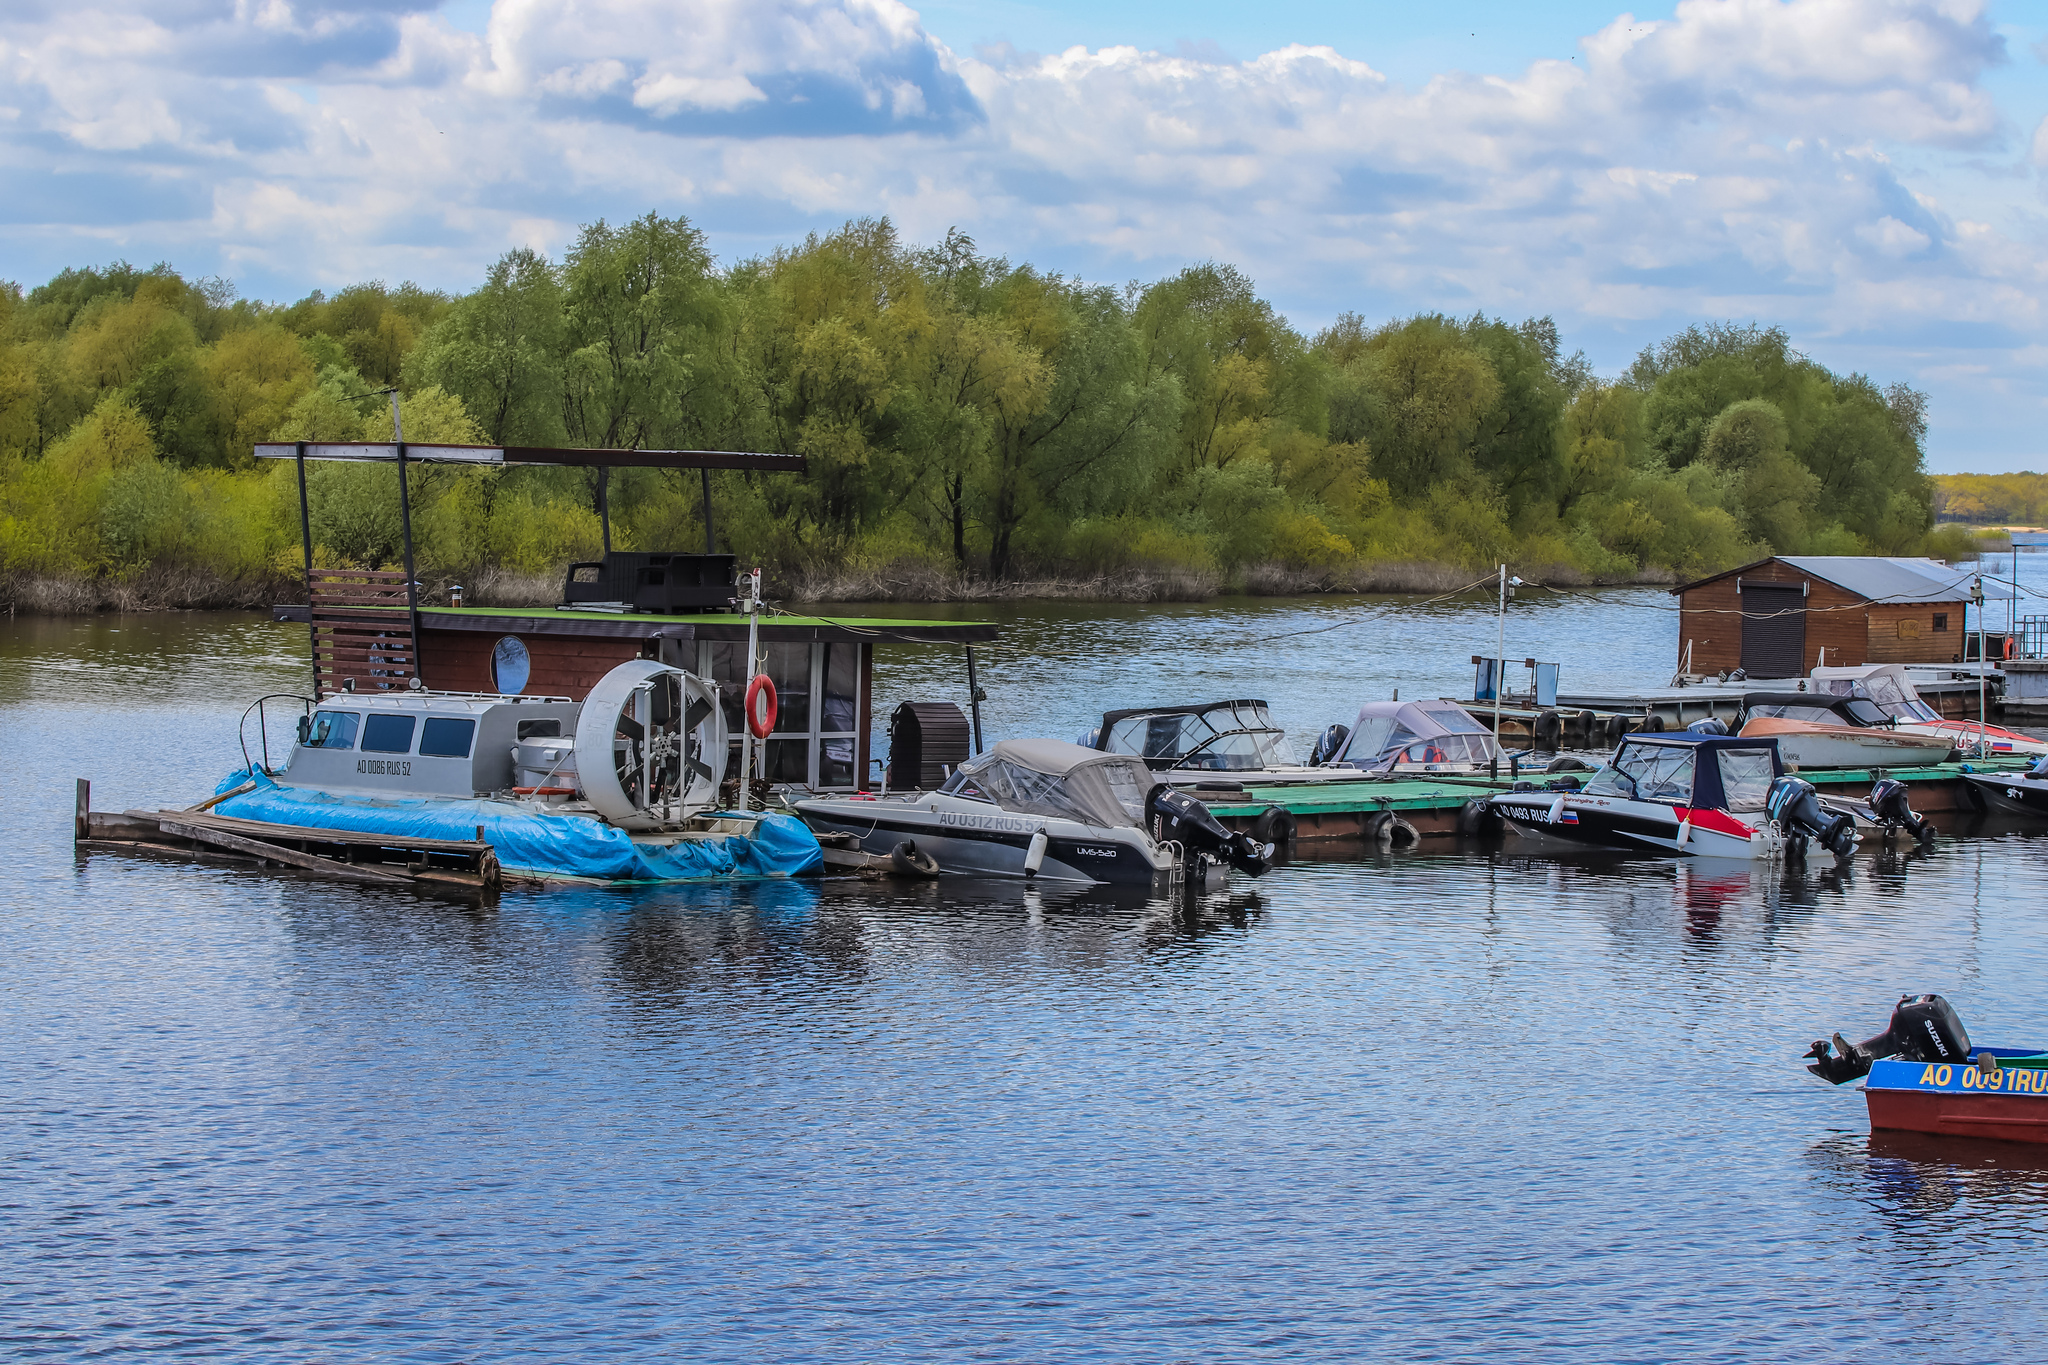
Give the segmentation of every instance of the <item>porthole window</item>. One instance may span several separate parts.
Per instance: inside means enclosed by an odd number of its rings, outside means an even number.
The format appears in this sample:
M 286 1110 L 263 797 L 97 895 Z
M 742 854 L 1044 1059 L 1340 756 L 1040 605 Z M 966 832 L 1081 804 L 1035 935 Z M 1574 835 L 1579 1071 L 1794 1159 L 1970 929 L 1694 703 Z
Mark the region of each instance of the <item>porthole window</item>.
M 491 656 L 491 677 L 494 690 L 502 694 L 515 695 L 524 692 L 530 679 L 531 663 L 528 649 L 517 636 L 506 636 L 497 641 Z

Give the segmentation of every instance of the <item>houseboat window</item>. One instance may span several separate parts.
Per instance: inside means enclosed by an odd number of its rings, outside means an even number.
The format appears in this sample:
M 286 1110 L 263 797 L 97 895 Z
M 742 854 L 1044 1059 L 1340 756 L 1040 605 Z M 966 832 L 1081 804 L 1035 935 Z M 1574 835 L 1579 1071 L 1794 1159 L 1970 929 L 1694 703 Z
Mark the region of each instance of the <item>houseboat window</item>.
M 765 646 L 766 661 L 763 669 L 772 680 L 777 692 L 778 710 L 775 732 L 805 734 L 811 729 L 811 647 L 808 642 L 798 643 L 772 643 Z
M 372 714 L 367 717 L 363 729 L 362 748 L 364 752 L 407 753 L 411 748 L 416 718 L 408 715 L 386 714 Z
M 419 750 L 420 756 L 427 757 L 467 758 L 470 754 L 476 723 L 473 719 L 446 717 L 430 717 L 423 722 Z
M 500 694 L 517 695 L 525 690 L 531 678 L 531 660 L 529 650 L 516 635 L 499 638 L 492 651 L 490 663 L 492 687 Z
M 1948 627 L 1948 613 L 1934 613 L 1932 620 L 1932 628 L 1936 631 L 1946 631 Z
M 855 760 L 858 717 L 858 644 L 835 643 L 824 645 L 823 692 L 820 722 L 820 748 L 818 786 L 827 788 L 856 786 Z
M 1723 749 L 1716 755 L 1728 810 L 1736 812 L 1752 812 L 1765 810 L 1769 789 L 1775 777 L 1771 751 L 1759 749 Z
M 559 719 L 520 720 L 517 725 L 516 737 L 521 742 L 536 739 L 561 737 L 561 723 Z
M 349 749 L 354 746 L 360 717 L 354 713 L 322 710 L 315 712 L 310 725 L 306 746 L 331 749 Z

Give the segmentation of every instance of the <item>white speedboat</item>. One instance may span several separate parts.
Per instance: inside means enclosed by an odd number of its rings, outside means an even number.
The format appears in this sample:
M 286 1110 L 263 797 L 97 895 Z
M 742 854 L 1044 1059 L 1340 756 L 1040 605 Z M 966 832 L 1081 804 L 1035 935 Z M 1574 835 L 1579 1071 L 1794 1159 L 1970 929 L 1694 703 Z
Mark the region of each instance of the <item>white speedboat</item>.
M 1200 802 L 1167 786 L 1138 757 L 1100 752 L 1054 739 L 1006 740 L 958 767 L 938 791 L 888 795 L 821 796 L 793 802 L 794 808 L 817 834 L 850 836 L 861 850 L 877 857 L 930 858 L 942 875 L 1144 884 L 1177 870 L 1192 871 L 1200 861 L 1224 862 L 1255 877 L 1270 867 L 1271 847 L 1224 829 Z
M 2048 742 L 2006 728 L 1965 719 L 1944 717 L 1921 698 L 1905 669 L 1893 663 L 1850 667 L 1816 667 L 1809 676 L 1813 692 L 1867 700 L 1885 713 L 1902 732 L 1943 736 L 1966 755 L 1977 755 L 1980 749 L 1987 755 L 2030 756 L 2048 755 Z
M 1781 760 L 1795 769 L 1886 767 L 1917 767 L 1942 763 L 1951 757 L 1955 746 L 1944 732 L 1897 724 L 1872 699 L 1815 692 L 1771 692 L 1744 694 L 1740 733 L 1743 737 L 1776 739 Z
M 1855 815 L 1822 806 L 1809 782 L 1785 775 L 1773 740 L 1684 731 L 1630 736 L 1622 741 L 1610 762 L 1580 788 L 1567 781 L 1493 796 L 1489 804 L 1516 834 L 1537 844 L 1587 850 L 1742 859 L 1768 858 L 1801 846 L 1808 837 L 1840 856 L 1852 851 L 1857 841 Z

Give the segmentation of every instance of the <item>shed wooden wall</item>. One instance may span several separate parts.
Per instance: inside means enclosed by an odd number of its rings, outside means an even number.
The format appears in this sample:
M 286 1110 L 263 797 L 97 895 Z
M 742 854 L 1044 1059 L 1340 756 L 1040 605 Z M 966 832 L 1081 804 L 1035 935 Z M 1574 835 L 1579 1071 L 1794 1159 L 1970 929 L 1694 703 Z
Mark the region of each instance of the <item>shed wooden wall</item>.
M 1946 663 L 1954 661 L 1963 652 L 1965 635 L 1963 629 L 1965 603 L 1873 605 L 1868 610 L 1867 663 Z M 1946 629 L 1935 631 L 1933 623 L 1937 614 L 1946 616 Z M 1900 628 L 1903 622 L 1909 632 L 1917 629 L 1917 633 L 1901 637 Z
M 643 641 L 631 638 L 520 634 L 532 661 L 526 695 L 562 695 L 578 701 L 614 666 L 643 656 Z M 500 635 L 484 631 L 425 630 L 421 634 L 421 665 L 425 685 L 436 689 L 487 692 L 496 690 L 490 669 L 490 656 Z
M 1692 669 L 1698 673 L 1715 673 L 1741 666 L 1741 616 L 1737 582 L 1808 583 L 1804 667 L 1814 667 L 1824 646 L 1828 666 L 1856 666 L 1868 663 L 1946 663 L 1962 651 L 1964 603 L 1877 605 L 1832 584 L 1812 577 L 1777 560 L 1758 568 L 1720 578 L 1681 593 L 1678 665 L 1684 667 L 1687 640 L 1692 642 Z M 1899 621 L 1917 622 L 1920 630 L 1918 637 L 1900 638 Z M 1938 612 L 1947 615 L 1948 629 L 1935 632 L 1932 621 Z

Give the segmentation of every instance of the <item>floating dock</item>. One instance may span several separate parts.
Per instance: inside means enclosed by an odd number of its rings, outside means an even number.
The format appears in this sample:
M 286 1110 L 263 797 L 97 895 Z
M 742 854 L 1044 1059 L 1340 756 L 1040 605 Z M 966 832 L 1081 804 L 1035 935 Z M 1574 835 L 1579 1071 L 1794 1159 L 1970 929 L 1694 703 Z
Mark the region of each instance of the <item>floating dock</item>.
M 332 880 L 479 898 L 495 897 L 504 880 L 492 846 L 480 838 L 470 841 L 405 838 L 343 830 L 297 827 L 219 816 L 202 810 L 91 812 L 89 783 L 78 781 L 74 836 L 78 849 L 289 868 Z
M 1226 827 L 1246 830 L 1272 806 L 1286 810 L 1294 819 L 1297 843 L 1366 839 L 1382 814 L 1399 818 L 1425 840 L 1457 837 L 1461 813 L 1471 801 L 1513 789 L 1513 781 L 1476 775 L 1423 775 L 1346 782 L 1276 785 L 1245 784 L 1241 792 L 1195 792 Z M 1866 795 L 1874 782 L 1888 776 L 1908 784 L 1913 810 L 1922 815 L 1941 816 L 1978 811 L 1962 778 L 1963 773 L 2017 773 L 2029 766 L 2026 759 L 1988 759 L 1911 768 L 1802 769 L 1796 775 L 1813 783 L 1823 796 L 1854 798 Z M 1572 774 L 1530 773 L 1521 779 L 1539 784 Z

